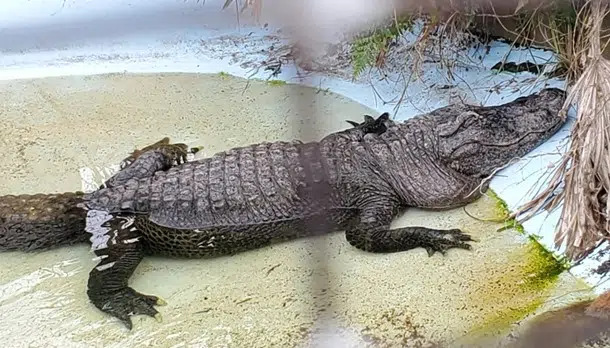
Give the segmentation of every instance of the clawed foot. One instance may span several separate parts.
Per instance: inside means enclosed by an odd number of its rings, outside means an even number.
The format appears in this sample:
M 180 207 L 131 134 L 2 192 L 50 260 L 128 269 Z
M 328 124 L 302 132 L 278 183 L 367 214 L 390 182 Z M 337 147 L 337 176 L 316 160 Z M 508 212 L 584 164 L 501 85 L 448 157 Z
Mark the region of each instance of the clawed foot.
M 378 135 L 383 133 L 387 130 L 386 123 L 389 119 L 389 113 L 385 112 L 376 119 L 369 115 L 364 115 L 364 123 L 358 123 L 354 121 L 347 120 L 348 123 L 354 127 L 362 130 L 366 134 L 374 133 Z
M 447 251 L 452 248 L 458 248 L 468 250 L 472 248 L 467 242 L 476 241 L 469 235 L 464 233 L 458 229 L 452 229 L 450 230 L 431 230 L 428 235 L 428 240 L 426 241 L 424 246 L 429 256 L 433 256 L 436 252 L 440 252 L 441 254 L 445 255 Z
M 187 162 L 187 155 L 190 153 L 194 154 L 200 151 L 201 147 L 194 147 L 189 149 L 188 145 L 183 143 L 171 144 L 168 136 L 158 141 L 141 149 L 137 149 L 121 162 L 121 169 L 123 169 L 132 163 L 141 155 L 147 151 L 153 150 L 162 152 L 170 158 L 172 162 L 174 162 L 178 165 Z
M 147 315 L 154 318 L 159 322 L 163 321 L 161 315 L 153 306 L 162 306 L 167 303 L 160 298 L 155 296 L 145 295 L 137 292 L 131 288 L 128 287 L 121 290 L 103 295 L 95 294 L 89 294 L 92 303 L 101 310 L 121 320 L 130 331 L 133 327 L 132 322 L 130 317 L 134 315 Z

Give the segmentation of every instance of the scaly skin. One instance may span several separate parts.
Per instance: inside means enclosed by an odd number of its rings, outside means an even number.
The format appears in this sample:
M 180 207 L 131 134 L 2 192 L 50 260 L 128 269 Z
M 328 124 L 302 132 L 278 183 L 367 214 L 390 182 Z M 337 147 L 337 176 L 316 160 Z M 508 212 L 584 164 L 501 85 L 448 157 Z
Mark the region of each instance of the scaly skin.
M 393 123 L 386 113 L 377 118 L 366 117 L 363 123 L 349 122 L 354 127 L 327 136 L 319 142 L 303 143 L 298 141 L 263 143 L 231 149 L 197 161 L 173 165 L 181 155 L 175 152 L 157 151 L 155 147 L 141 153 L 110 180 L 110 186 L 85 195 L 78 206 L 88 210 L 91 218 L 104 219 L 103 223 L 88 223 L 87 228 L 93 235 L 93 248 L 102 261 L 90 273 L 88 295 L 92 303 L 101 310 L 120 319 L 131 329 L 131 315 L 141 314 L 159 317 L 154 305 L 160 305 L 158 297 L 138 293 L 128 286 L 128 280 L 145 254 L 177 256 L 190 258 L 231 254 L 268 245 L 274 242 L 344 229 L 347 241 L 356 248 L 371 252 L 400 252 L 423 246 L 431 257 L 436 252 L 444 253 L 452 248 L 469 249 L 472 238 L 458 229 L 441 230 L 418 226 L 389 229 L 393 219 L 407 207 L 444 209 L 462 206 L 478 199 L 488 186 L 483 180 L 515 158 L 526 154 L 554 134 L 565 121 L 558 115 L 565 99 L 565 92 L 553 88 L 548 90 L 495 107 L 449 106 L 401 123 Z
M 8 195 L 0 197 L 0 250 L 5 251 L 17 250 L 24 251 L 30 251 L 87 242 L 90 236 L 83 232 L 85 228 L 87 212 L 77 208 L 76 204 L 82 200 L 83 192 L 66 192 L 68 193 L 23 195 Z

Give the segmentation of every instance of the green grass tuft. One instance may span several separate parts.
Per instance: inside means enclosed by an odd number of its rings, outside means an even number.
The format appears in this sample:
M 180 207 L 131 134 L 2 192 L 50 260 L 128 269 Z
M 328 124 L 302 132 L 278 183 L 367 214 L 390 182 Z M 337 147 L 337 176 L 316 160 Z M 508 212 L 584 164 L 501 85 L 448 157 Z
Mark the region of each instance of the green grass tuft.
M 389 26 L 372 29 L 369 33 L 356 38 L 351 45 L 351 56 L 353 68 L 353 77 L 356 78 L 367 68 L 377 66 L 379 62 L 380 55 L 384 54 L 389 49 L 389 45 L 405 31 L 411 31 L 413 26 L 413 21 L 412 17 L 408 16 L 394 22 Z

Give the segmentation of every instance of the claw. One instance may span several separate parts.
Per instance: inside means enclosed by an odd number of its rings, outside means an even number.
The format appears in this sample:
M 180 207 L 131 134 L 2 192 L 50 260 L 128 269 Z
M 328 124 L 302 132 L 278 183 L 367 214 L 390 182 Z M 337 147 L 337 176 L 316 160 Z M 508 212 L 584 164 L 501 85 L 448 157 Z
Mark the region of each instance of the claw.
M 190 153 L 194 154 L 200 151 L 205 147 L 202 146 L 196 146 L 198 147 L 193 147 L 190 149 Z
M 460 248 L 466 250 L 471 250 L 472 248 L 473 247 L 469 244 L 465 243 L 461 243 L 456 246 L 458 248 Z
M 444 256 L 446 256 L 446 250 L 444 249 L 439 249 L 441 248 L 436 249 L 433 247 L 427 247 L 425 248 L 429 257 L 431 257 L 437 252 L 441 253 Z
M 467 250 L 471 250 L 472 246 L 466 242 L 476 241 L 474 238 L 458 229 L 452 229 L 450 230 L 438 230 L 430 235 L 431 239 L 425 247 L 429 257 L 433 256 L 437 252 L 438 252 L 445 256 L 449 249 L 456 248 Z
M 127 328 L 127 329 L 131 331 L 133 329 L 133 325 L 131 320 L 128 316 L 127 318 L 120 318 L 120 319 L 124 324 Z
M 159 297 L 157 297 L 156 304 L 158 306 L 163 306 L 167 305 L 167 302 L 166 301 Z
M 460 239 L 463 241 L 480 242 L 481 241 L 477 238 L 475 238 L 469 235 L 465 235 L 468 236 L 468 239 Z
M 159 323 L 162 323 L 163 321 L 163 319 L 161 313 L 158 313 L 154 315 L 155 320 Z
M 161 315 L 153 306 L 166 303 L 165 301 L 155 296 L 147 295 L 137 292 L 131 288 L 124 288 L 114 292 L 98 294 L 96 290 L 93 291 L 89 290 L 89 296 L 92 303 L 99 309 L 117 318 L 131 331 L 133 327 L 131 317 L 135 315 L 144 315 L 149 316 L 160 322 L 162 321 Z

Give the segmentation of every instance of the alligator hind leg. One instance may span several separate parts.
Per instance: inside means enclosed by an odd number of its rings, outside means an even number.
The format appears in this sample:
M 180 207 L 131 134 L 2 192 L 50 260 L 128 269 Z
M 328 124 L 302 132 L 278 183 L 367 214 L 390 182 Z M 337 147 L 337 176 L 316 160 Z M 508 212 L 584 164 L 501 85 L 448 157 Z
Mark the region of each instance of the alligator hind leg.
M 189 150 L 187 145 L 183 143 L 171 144 L 169 137 L 164 137 L 164 138 L 150 145 L 146 146 L 141 149 L 136 149 L 127 157 L 121 162 L 121 167 L 122 169 L 132 164 L 139 156 L 148 151 L 160 151 L 175 159 L 177 164 L 183 163 L 187 161 L 187 154 L 189 153 L 196 154 L 202 147 L 194 147 Z
M 128 181 L 134 179 L 136 180 L 144 178 L 151 177 L 155 172 L 168 170 L 175 165 L 187 162 L 187 155 L 190 153 L 195 153 L 199 151 L 199 147 L 189 149 L 188 145 L 181 143 L 173 144 L 169 143 L 169 139 L 167 137 L 140 150 L 136 150 L 121 162 L 121 170 L 106 181 L 102 187 L 112 187 L 122 185 Z
M 379 197 L 370 197 L 360 211 L 359 218 L 351 226 L 346 229 L 346 239 L 352 246 L 365 251 L 383 253 L 405 251 L 419 247 L 425 248 L 430 257 L 436 252 L 444 254 L 451 248 L 456 248 L 470 250 L 471 246 L 467 242 L 474 241 L 470 236 L 457 229 L 443 230 L 416 226 L 390 229 L 391 222 L 398 214 L 400 205 L 397 200 L 384 196 Z
M 115 216 L 101 226 L 107 228 L 105 245 L 94 246 L 94 252 L 102 261 L 89 273 L 88 288 L 87 294 L 90 300 L 98 309 L 119 319 L 131 330 L 132 326 L 131 315 L 148 315 L 160 321 L 162 316 L 153 306 L 158 305 L 165 305 L 164 301 L 158 297 L 139 293 L 127 285 L 129 279 L 143 258 L 144 254 L 143 246 L 139 239 L 141 235 L 134 226 L 134 218 L 130 216 Z

